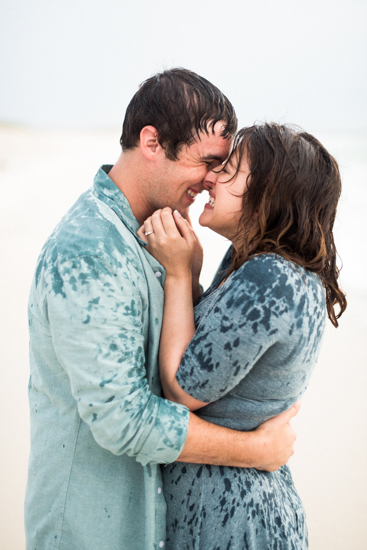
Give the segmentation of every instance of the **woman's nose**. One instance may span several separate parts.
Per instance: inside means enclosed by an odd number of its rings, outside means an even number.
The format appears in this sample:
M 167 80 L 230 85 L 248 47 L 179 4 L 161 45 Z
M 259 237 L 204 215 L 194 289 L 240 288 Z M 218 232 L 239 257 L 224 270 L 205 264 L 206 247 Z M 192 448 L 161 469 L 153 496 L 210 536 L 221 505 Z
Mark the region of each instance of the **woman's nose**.
M 209 170 L 204 178 L 203 184 L 205 189 L 208 190 L 212 189 L 212 188 L 216 183 L 218 175 L 217 173 L 212 170 Z

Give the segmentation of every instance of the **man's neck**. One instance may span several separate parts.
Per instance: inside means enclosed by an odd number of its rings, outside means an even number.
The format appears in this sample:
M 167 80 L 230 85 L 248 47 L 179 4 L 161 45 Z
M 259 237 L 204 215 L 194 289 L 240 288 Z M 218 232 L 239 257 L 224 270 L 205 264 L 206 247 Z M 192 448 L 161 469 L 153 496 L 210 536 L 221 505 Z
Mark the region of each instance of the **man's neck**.
M 144 189 L 144 182 L 145 176 L 144 171 L 136 153 L 137 152 L 122 152 L 119 158 L 108 174 L 109 177 L 122 192 L 128 201 L 134 215 L 141 225 L 152 213 L 151 208 L 148 202 Z

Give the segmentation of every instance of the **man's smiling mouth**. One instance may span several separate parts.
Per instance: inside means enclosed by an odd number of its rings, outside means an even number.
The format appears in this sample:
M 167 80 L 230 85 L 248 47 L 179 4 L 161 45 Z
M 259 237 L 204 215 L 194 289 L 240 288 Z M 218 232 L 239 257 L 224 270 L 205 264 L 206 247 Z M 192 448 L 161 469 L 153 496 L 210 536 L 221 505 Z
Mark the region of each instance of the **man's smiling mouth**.
M 186 190 L 186 192 L 191 198 L 195 199 L 196 197 L 199 193 L 194 191 L 190 188 Z

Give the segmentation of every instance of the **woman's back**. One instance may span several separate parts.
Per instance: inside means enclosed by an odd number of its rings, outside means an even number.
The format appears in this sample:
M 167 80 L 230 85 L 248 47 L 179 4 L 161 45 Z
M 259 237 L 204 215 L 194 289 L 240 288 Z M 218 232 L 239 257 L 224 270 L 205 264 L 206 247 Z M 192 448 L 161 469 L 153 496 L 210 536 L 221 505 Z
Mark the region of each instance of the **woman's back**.
M 177 375 L 180 385 L 194 397 L 203 401 L 214 401 L 195 413 L 211 422 L 239 430 L 255 429 L 261 423 L 287 409 L 304 393 L 317 360 L 325 324 L 325 294 L 321 282 L 317 276 L 274 254 L 265 254 L 253 257 L 237 270 L 222 286 L 218 287 L 221 276 L 217 276 L 195 309 L 196 333 L 185 353 Z M 218 274 L 227 268 L 229 256 L 227 252 Z

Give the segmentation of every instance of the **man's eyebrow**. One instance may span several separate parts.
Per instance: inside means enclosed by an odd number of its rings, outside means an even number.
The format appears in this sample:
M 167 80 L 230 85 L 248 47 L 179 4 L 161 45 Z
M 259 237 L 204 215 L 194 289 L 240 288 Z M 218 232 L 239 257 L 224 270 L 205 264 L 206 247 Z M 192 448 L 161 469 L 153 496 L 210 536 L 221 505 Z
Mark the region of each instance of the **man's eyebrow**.
M 209 155 L 201 157 L 202 160 L 207 161 L 212 161 L 217 160 L 215 161 L 223 162 L 223 158 L 217 155 Z

